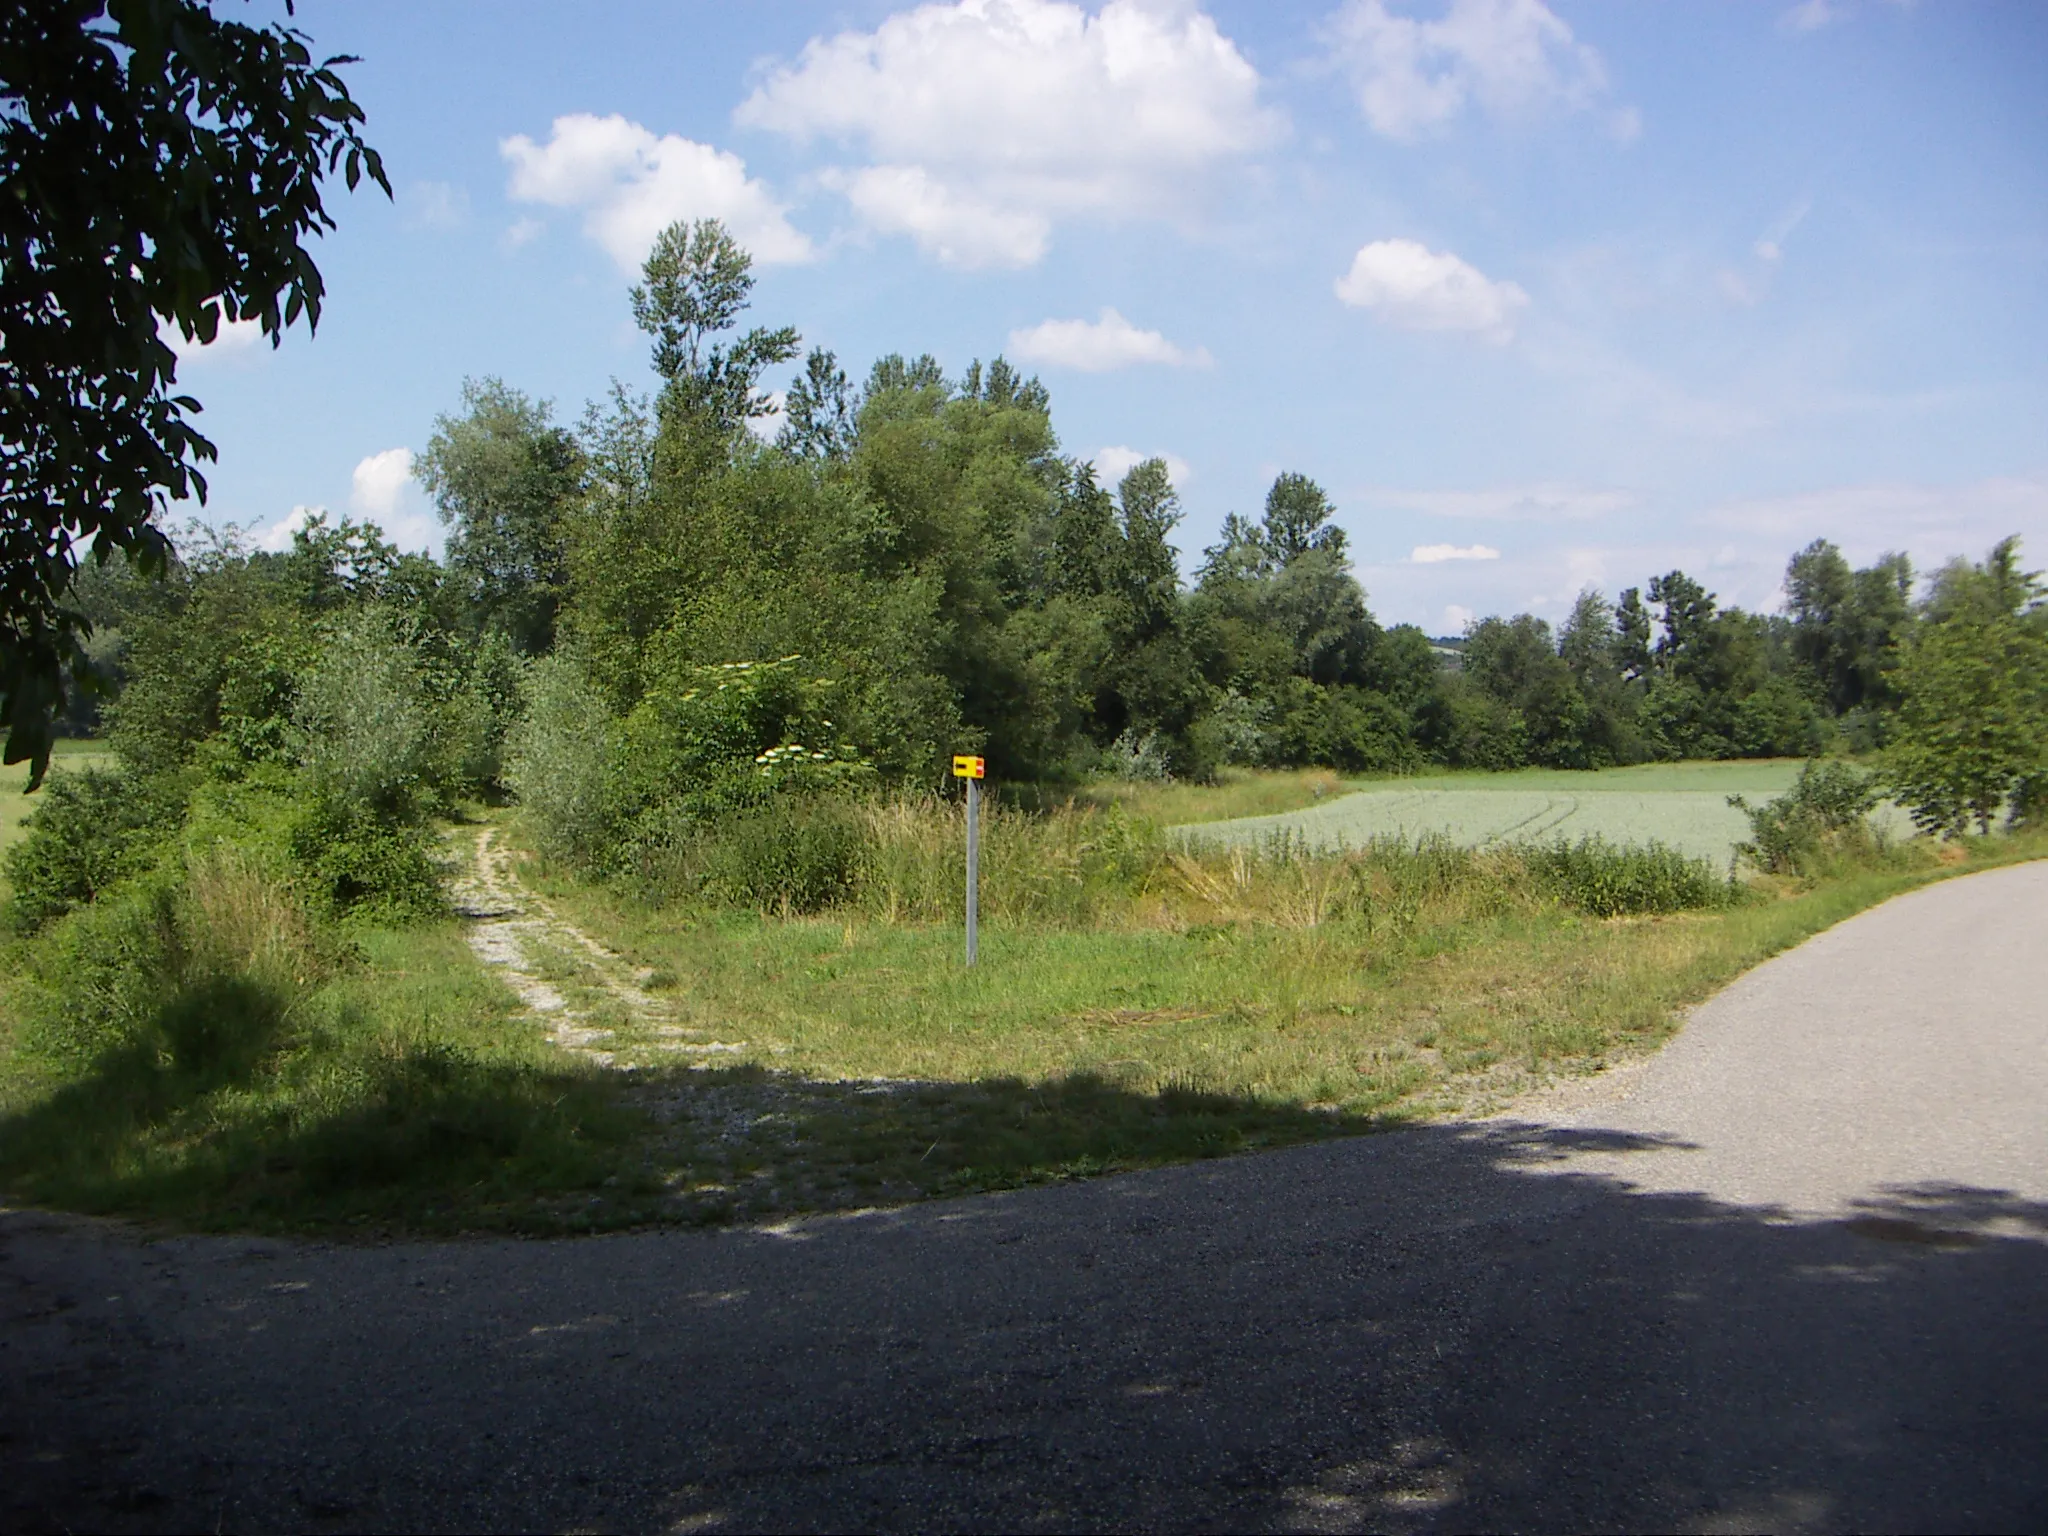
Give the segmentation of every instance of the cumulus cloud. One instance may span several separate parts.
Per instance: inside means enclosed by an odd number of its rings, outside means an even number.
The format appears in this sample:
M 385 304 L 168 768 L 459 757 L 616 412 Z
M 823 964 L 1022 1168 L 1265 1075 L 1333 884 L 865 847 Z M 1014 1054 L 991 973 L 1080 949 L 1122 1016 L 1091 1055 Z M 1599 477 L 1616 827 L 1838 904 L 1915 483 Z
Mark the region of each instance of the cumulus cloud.
M 1116 487 L 1130 470 L 1148 459 L 1159 458 L 1165 462 L 1171 483 L 1178 489 L 1183 489 L 1194 479 L 1194 473 L 1187 461 L 1172 452 L 1142 452 L 1123 445 L 1102 447 L 1092 458 L 1099 484 L 1111 488 Z
M 1484 561 L 1497 560 L 1502 556 L 1499 549 L 1482 544 L 1463 546 L 1443 543 L 1417 546 L 1412 550 L 1410 560 L 1417 564 L 1433 564 L 1451 561 Z
M 801 144 L 823 141 L 854 149 L 867 163 L 833 168 L 824 178 L 875 231 L 908 235 L 937 260 L 959 267 L 1028 266 L 1041 259 L 1061 218 L 1157 215 L 1183 209 L 1214 170 L 1274 142 L 1286 128 L 1280 115 L 1259 103 L 1259 75 L 1209 16 L 1192 6 L 1113 0 L 1094 15 L 1064 0 L 957 0 L 922 5 L 887 18 L 875 29 L 813 39 L 794 62 L 774 67 L 734 114 L 738 124 L 779 133 Z
M 1349 306 L 1368 309 L 1387 322 L 1407 329 L 1463 331 L 1501 344 L 1512 338 L 1514 314 L 1528 303 L 1527 293 L 1512 281 L 1492 281 L 1452 252 L 1435 253 L 1413 240 L 1397 239 L 1373 242 L 1360 248 L 1348 273 L 1334 284 L 1338 297 Z
M 548 143 L 538 144 L 524 134 L 504 139 L 498 147 L 510 168 L 509 195 L 518 201 L 584 210 L 584 228 L 627 273 L 636 273 L 660 231 L 677 220 L 719 218 L 760 263 L 792 263 L 810 260 L 814 253 L 810 240 L 787 221 L 784 208 L 762 181 L 747 176 L 744 161 L 731 153 L 672 134 L 660 136 L 620 115 L 573 114 L 555 118 Z
M 907 235 L 943 264 L 965 269 L 1029 267 L 1041 259 L 1049 247 L 1052 221 L 1042 212 L 1014 209 L 961 191 L 917 166 L 889 165 L 850 171 L 835 168 L 820 178 L 826 186 L 842 192 L 867 226 L 880 232 Z
M 366 456 L 353 468 L 350 510 L 361 518 L 376 523 L 394 545 L 408 551 L 436 551 L 442 543 L 443 529 L 414 479 L 414 455 L 408 447 L 396 447 Z
M 256 548 L 271 553 L 282 553 L 290 549 L 294 535 L 315 518 L 328 516 L 325 506 L 309 506 L 301 504 L 296 506 L 282 519 L 255 537 Z
M 1010 332 L 1009 348 L 1025 361 L 1089 372 L 1104 372 L 1142 364 L 1207 367 L 1214 361 L 1203 347 L 1188 349 L 1172 343 L 1160 331 L 1139 329 L 1113 308 L 1104 306 L 1097 321 L 1049 319 L 1035 326 Z
M 1496 116 L 1524 115 L 1541 110 L 1574 110 L 1590 106 L 1606 90 L 1606 73 L 1597 51 L 1577 41 L 1568 25 L 1538 0 L 1453 0 L 1438 20 L 1421 20 L 1395 14 L 1384 0 L 1350 0 L 1324 24 L 1335 58 L 1347 70 L 1368 123 L 1383 135 L 1406 140 L 1443 126 L 1472 104 Z M 1639 120 L 1627 109 L 1612 120 L 1617 137 L 1632 137 Z
M 224 358 L 249 353 L 263 338 L 261 323 L 256 319 L 224 320 L 217 327 L 214 340 L 208 343 L 186 338 L 176 325 L 160 318 L 158 322 L 158 338 L 173 351 L 181 365 L 198 360 Z

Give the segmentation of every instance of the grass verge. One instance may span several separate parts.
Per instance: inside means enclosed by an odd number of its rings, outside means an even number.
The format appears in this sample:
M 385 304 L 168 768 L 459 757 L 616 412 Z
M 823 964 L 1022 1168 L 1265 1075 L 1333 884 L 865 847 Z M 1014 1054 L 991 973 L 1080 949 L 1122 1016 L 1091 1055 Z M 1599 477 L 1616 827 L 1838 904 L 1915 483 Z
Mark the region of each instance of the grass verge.
M 1770 955 L 1891 895 L 1948 875 L 2048 854 L 2048 837 L 2033 833 L 1768 884 L 1750 901 L 1666 916 L 1594 919 L 1557 898 L 1522 860 L 1451 852 L 1257 865 L 1238 855 L 1164 857 L 1122 902 L 985 930 L 980 967 L 962 967 L 958 928 L 880 908 L 795 917 L 655 910 L 532 861 L 527 878 L 564 918 L 617 953 L 536 938 L 532 960 L 595 1028 L 609 1064 L 556 1046 L 449 923 L 350 932 L 347 955 L 276 937 L 291 924 L 280 894 L 240 865 L 190 875 L 174 909 L 126 908 L 68 920 L 72 947 L 16 956 L 0 1014 L 0 1189 L 40 1203 L 208 1228 L 330 1232 L 578 1231 L 657 1223 L 743 1220 L 1040 1182 L 1345 1135 L 1494 1106 L 1553 1075 L 1589 1071 L 1660 1043 L 1679 1012 Z M 91 1001 L 78 981 L 100 957 L 140 955 Z M 126 1022 L 103 1038 L 91 1033 L 112 1012 Z M 68 1056 L 50 1043 L 99 1041 Z

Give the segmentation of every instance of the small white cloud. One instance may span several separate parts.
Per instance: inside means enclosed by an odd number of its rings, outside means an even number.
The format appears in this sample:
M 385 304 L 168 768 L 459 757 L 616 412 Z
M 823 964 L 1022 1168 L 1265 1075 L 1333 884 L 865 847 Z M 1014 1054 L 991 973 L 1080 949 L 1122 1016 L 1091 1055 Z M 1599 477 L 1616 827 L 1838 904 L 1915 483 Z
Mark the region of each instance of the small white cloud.
M 437 516 L 428 508 L 413 476 L 415 459 L 410 448 L 397 447 L 367 456 L 356 465 L 352 475 L 351 509 L 357 516 L 377 524 L 392 543 L 404 551 L 437 550 L 442 542 L 443 530 Z
M 1780 24 L 1784 30 L 1801 34 L 1815 31 L 1840 18 L 1843 12 L 1827 0 L 1803 0 L 1798 4 L 1781 13 Z
M 1606 74 L 1597 51 L 1575 40 L 1570 27 L 1538 0 L 1453 0 L 1440 19 L 1427 21 L 1392 14 L 1385 0 L 1349 0 L 1324 26 L 1335 56 L 1351 77 L 1362 110 L 1373 129 L 1391 138 L 1411 139 L 1447 123 L 1472 103 L 1497 116 L 1525 115 L 1543 109 L 1576 110 L 1591 105 L 1606 89 Z M 1630 138 L 1640 123 L 1632 117 L 1617 117 L 1612 124 L 1620 138 Z
M 1411 562 L 1418 564 L 1432 564 L 1450 561 L 1485 561 L 1498 560 L 1502 553 L 1496 548 L 1481 544 L 1462 546 L 1446 544 L 1416 546 L 1411 553 Z
M 283 518 L 255 538 L 256 548 L 271 553 L 282 553 L 290 549 L 294 535 L 314 518 L 327 516 L 327 509 L 320 506 L 297 505 Z
M 1133 468 L 1149 459 L 1158 458 L 1164 461 L 1171 483 L 1178 489 L 1184 489 L 1194 478 L 1194 472 L 1186 460 L 1170 452 L 1141 452 L 1126 446 L 1116 445 L 1102 448 L 1092 458 L 1099 484 L 1113 490 Z
M 173 351 L 181 365 L 203 359 L 220 359 L 248 353 L 263 339 L 261 323 L 257 319 L 224 320 L 217 327 L 214 340 L 208 343 L 186 338 L 175 324 L 158 318 L 158 337 Z
M 1460 605 L 1450 604 L 1443 609 L 1444 634 L 1454 636 L 1462 634 L 1471 624 L 1476 614 L 1471 608 Z
M 1781 260 L 1785 241 L 1811 211 L 1811 198 L 1802 198 L 1798 203 L 1784 213 L 1763 232 L 1753 246 L 1754 254 L 1765 263 L 1775 263 Z
M 1527 293 L 1512 281 L 1493 281 L 1451 252 L 1434 253 L 1412 239 L 1374 241 L 1359 250 L 1348 273 L 1334 284 L 1338 298 L 1349 306 L 1368 309 L 1388 322 L 1409 329 L 1463 331 L 1503 344 L 1512 338 L 1514 315 L 1529 302 Z
M 504 246 L 508 251 L 516 251 L 540 236 L 547 227 L 542 221 L 527 217 L 522 217 L 506 228 L 501 238 Z
M 1028 266 L 1043 258 L 1057 220 L 1173 215 L 1198 198 L 1216 171 L 1276 141 L 1287 129 L 1282 115 L 1259 104 L 1259 74 L 1207 14 L 1186 0 L 1110 0 L 1094 14 L 1067 0 L 943 0 L 896 12 L 870 32 L 851 30 L 810 40 L 797 60 L 772 67 L 734 116 L 739 125 L 777 132 L 804 146 L 820 140 L 856 147 L 867 163 L 829 170 L 820 181 L 845 195 L 869 228 L 912 236 L 936 260 L 962 267 Z
M 787 396 L 785 391 L 770 391 L 765 397 L 765 403 L 769 408 L 764 415 L 749 418 L 746 424 L 749 431 L 760 441 L 771 442 L 778 436 L 785 421 Z
M 458 228 L 468 220 L 469 198 L 466 191 L 447 182 L 424 181 L 408 184 L 400 193 L 401 212 L 405 223 L 412 228 L 443 230 Z
M 1104 372 L 1142 364 L 1207 367 L 1214 361 L 1204 348 L 1186 349 L 1170 341 L 1159 331 L 1139 329 L 1113 308 L 1104 306 L 1097 321 L 1048 319 L 1036 326 L 1010 332 L 1009 348 L 1026 361 L 1088 372 Z
M 1543 481 L 1535 484 L 1470 491 L 1420 491 L 1368 487 L 1359 497 L 1378 507 L 1422 512 L 1435 516 L 1507 521 L 1559 522 L 1589 520 L 1634 507 L 1637 497 L 1626 491 Z
M 412 483 L 413 455 L 409 448 L 397 447 L 365 457 L 354 469 L 351 503 L 353 509 L 369 517 L 388 517 L 397 511 L 401 500 Z
M 1721 293 L 1729 302 L 1746 307 L 1755 305 L 1759 298 L 1758 293 L 1740 274 L 1729 268 L 1722 268 L 1715 275 L 1716 285 Z
M 1801 35 L 1815 32 L 1836 22 L 1847 20 L 1860 7 L 1855 0 L 1803 0 L 1780 14 L 1779 25 L 1782 30 Z M 1910 8 L 1917 0 L 1889 0 L 1898 9 Z
M 658 233 L 675 221 L 701 218 L 720 218 L 759 263 L 807 262 L 815 254 L 810 240 L 788 223 L 785 212 L 764 183 L 749 177 L 739 156 L 673 134 L 661 136 L 619 115 L 574 114 L 556 118 L 545 146 L 521 134 L 500 141 L 500 152 L 511 168 L 509 195 L 518 201 L 585 209 L 584 228 L 628 274 L 637 272 Z

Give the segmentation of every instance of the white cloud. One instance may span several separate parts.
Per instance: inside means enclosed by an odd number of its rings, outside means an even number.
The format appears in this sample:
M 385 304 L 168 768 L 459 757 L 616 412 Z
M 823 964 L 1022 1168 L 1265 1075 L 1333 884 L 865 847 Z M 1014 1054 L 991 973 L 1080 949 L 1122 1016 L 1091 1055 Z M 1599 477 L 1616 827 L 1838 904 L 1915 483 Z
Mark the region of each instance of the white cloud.
M 437 516 L 427 505 L 413 477 L 414 457 L 410 448 L 397 447 L 364 457 L 355 467 L 352 477 L 351 510 L 358 516 L 377 524 L 392 543 L 404 550 L 438 550 L 444 534 Z
M 771 442 L 778 436 L 786 420 L 787 392 L 778 390 L 765 393 L 764 402 L 768 409 L 764 415 L 749 418 L 746 424 L 749 431 L 760 441 Z
M 465 190 L 446 182 L 424 181 L 409 184 L 401 190 L 400 201 L 405 224 L 414 228 L 449 230 L 459 227 L 467 221 L 470 198 Z
M 256 548 L 271 553 L 283 553 L 291 547 L 294 535 L 314 518 L 327 516 L 327 508 L 320 506 L 297 505 L 284 518 L 255 537 Z
M 1462 546 L 1447 544 L 1417 545 L 1411 552 L 1411 562 L 1418 564 L 1433 564 L 1451 561 L 1488 561 L 1501 559 L 1500 549 L 1481 544 Z
M 1828 0 L 1803 0 L 1781 14 L 1780 23 L 1785 30 L 1797 33 L 1816 31 L 1839 18 L 1842 12 Z
M 920 167 L 892 165 L 866 168 L 855 172 L 829 171 L 822 179 L 826 186 L 844 193 L 865 224 L 881 233 L 908 235 L 943 264 L 969 270 L 1028 267 L 1041 259 L 1049 247 L 1051 220 L 1039 212 L 1013 210 L 960 193 Z
M 1325 32 L 1337 58 L 1349 74 L 1367 121 L 1382 135 L 1407 140 L 1445 124 L 1471 104 L 1498 116 L 1523 115 L 1545 109 L 1576 110 L 1590 105 L 1606 88 L 1605 70 L 1595 49 L 1576 41 L 1569 26 L 1538 0 L 1453 0 L 1439 20 L 1425 21 L 1392 14 L 1385 0 L 1350 0 L 1326 22 Z M 1617 136 L 1626 139 L 1639 130 L 1639 119 L 1626 109 L 1611 121 Z
M 369 517 L 389 517 L 398 511 L 401 500 L 411 485 L 413 472 L 413 454 L 409 448 L 397 447 L 365 457 L 354 468 L 351 501 L 353 509 Z
M 1535 484 L 1468 491 L 1420 491 L 1368 487 L 1359 497 L 1381 508 L 1420 511 L 1436 516 L 1507 521 L 1561 522 L 1593 519 L 1634 507 L 1637 498 L 1627 491 L 1579 486 L 1556 482 L 1540 482 Z
M 1753 250 L 1758 259 L 1767 263 L 1777 263 L 1782 257 L 1784 243 L 1791 233 L 1807 216 L 1811 209 L 1811 198 L 1804 198 L 1784 213 L 1765 230 L 1754 244 Z
M 1186 460 L 1170 452 L 1142 452 L 1122 445 L 1101 448 L 1091 460 L 1096 470 L 1099 484 L 1114 489 L 1131 469 L 1150 458 L 1159 458 L 1165 462 L 1170 480 L 1176 489 L 1184 489 L 1194 478 L 1194 472 Z
M 1831 487 L 1809 492 L 1726 503 L 1707 511 L 1702 520 L 1707 526 L 1741 534 L 1767 536 L 1784 547 L 1784 555 L 1815 538 L 1829 538 L 1857 558 L 1868 558 L 1885 549 L 1905 549 L 1923 561 L 1940 561 L 1961 553 L 1977 559 L 1999 538 L 2018 532 L 2039 556 L 2048 545 L 2048 478 L 2000 477 L 1957 486 L 1893 482 Z
M 1802 0 L 1779 15 L 1780 29 L 1797 34 L 1807 34 L 1848 18 L 1860 7 L 1852 0 Z M 1889 0 L 1898 9 L 1910 8 L 1916 0 Z
M 1451 252 L 1434 253 L 1412 240 L 1396 239 L 1371 242 L 1359 250 L 1348 273 L 1334 284 L 1337 295 L 1346 305 L 1369 309 L 1390 323 L 1410 329 L 1464 331 L 1501 344 L 1512 338 L 1514 314 L 1528 303 L 1528 294 L 1514 282 L 1491 280 Z
M 1009 348 L 1025 361 L 1089 372 L 1104 372 L 1142 364 L 1207 367 L 1214 361 L 1204 348 L 1187 349 L 1172 343 L 1159 331 L 1139 329 L 1113 308 L 1103 307 L 1098 321 L 1048 319 L 1036 326 L 1010 332 Z
M 181 365 L 204 359 L 219 359 L 248 353 L 264 336 L 258 319 L 224 320 L 217 327 L 214 340 L 208 343 L 186 338 L 175 324 L 158 318 L 158 336 L 173 352 Z
M 810 240 L 788 223 L 784 210 L 763 182 L 749 177 L 739 156 L 673 134 L 661 136 L 619 115 L 572 114 L 555 119 L 549 141 L 544 146 L 521 134 L 501 141 L 500 152 L 511 168 L 509 195 L 518 201 L 585 210 L 584 228 L 627 273 L 636 273 L 660 231 L 677 220 L 718 217 L 761 263 L 804 262 L 815 254 Z
M 508 251 L 517 250 L 540 236 L 547 229 L 543 221 L 528 217 L 522 217 L 506 228 L 501 238 L 504 246 Z
M 1094 15 L 1064 0 L 958 0 L 899 11 L 870 32 L 851 31 L 812 40 L 795 62 L 775 67 L 735 113 L 737 123 L 783 134 L 804 145 L 820 140 L 854 147 L 869 164 L 828 173 L 826 184 L 844 192 L 870 228 L 909 235 L 941 262 L 962 267 L 1031 265 L 1045 254 L 1054 224 L 1062 218 L 1149 216 L 1182 211 L 1214 171 L 1275 141 L 1286 130 L 1282 116 L 1258 103 L 1259 75 L 1209 16 L 1189 4 L 1112 0 Z

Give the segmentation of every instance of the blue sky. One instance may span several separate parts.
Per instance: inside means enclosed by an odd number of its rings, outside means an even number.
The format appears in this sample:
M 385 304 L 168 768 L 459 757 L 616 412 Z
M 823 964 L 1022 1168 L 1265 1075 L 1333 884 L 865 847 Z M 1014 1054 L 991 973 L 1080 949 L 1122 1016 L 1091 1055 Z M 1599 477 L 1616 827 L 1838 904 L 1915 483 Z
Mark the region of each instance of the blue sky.
M 359 54 L 348 75 L 398 195 L 334 195 L 340 227 L 319 249 L 331 296 L 319 333 L 271 350 L 230 338 L 180 368 L 221 451 L 207 516 L 273 531 L 301 506 L 373 515 L 413 545 L 437 534 L 408 466 L 469 375 L 496 374 L 574 417 L 616 377 L 637 388 L 650 377 L 624 291 L 653 231 L 672 218 L 723 216 L 758 253 L 757 319 L 794 325 L 860 375 L 878 354 L 932 352 L 952 371 L 1002 352 L 1046 380 L 1064 449 L 1113 469 L 1142 453 L 1169 456 L 1188 511 L 1180 543 L 1190 564 L 1229 511 L 1254 512 L 1277 470 L 1310 473 L 1333 494 L 1376 613 L 1443 633 L 1487 611 L 1559 615 L 1588 582 L 1611 591 L 1681 565 L 1733 603 L 1770 607 L 1789 552 L 1823 535 L 1860 560 L 1900 547 L 1929 564 L 2016 531 L 2048 562 L 2048 7 L 1860 0 L 1652 6 L 1555 0 L 1329 0 L 1321 5 L 970 0 L 939 4 L 439 4 L 301 0 L 298 19 L 321 51 Z

